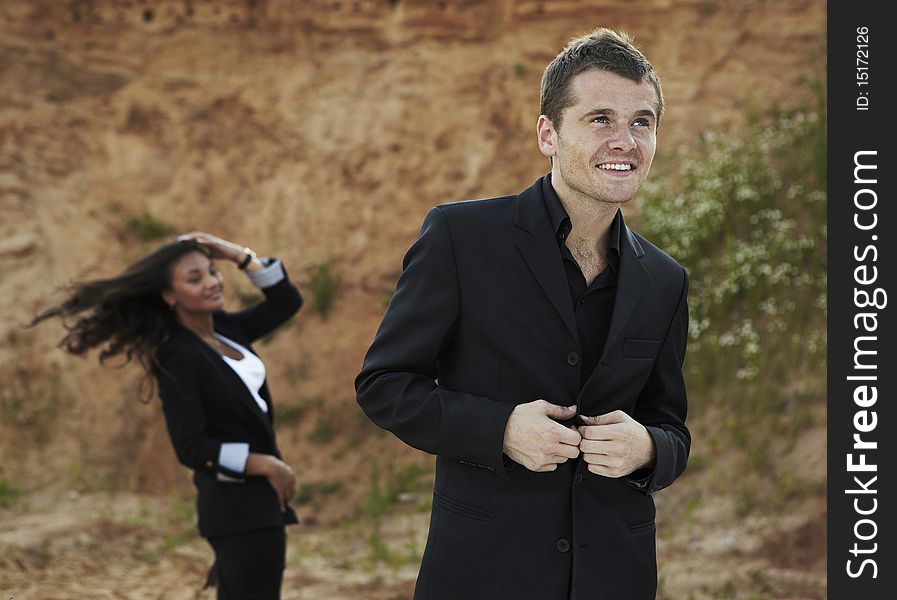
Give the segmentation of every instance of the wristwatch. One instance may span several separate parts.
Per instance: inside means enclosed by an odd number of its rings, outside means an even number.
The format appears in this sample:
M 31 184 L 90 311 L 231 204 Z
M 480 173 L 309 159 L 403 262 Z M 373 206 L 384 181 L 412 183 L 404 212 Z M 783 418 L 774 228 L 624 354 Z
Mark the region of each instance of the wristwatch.
M 242 249 L 245 255 L 243 260 L 239 263 L 238 268 L 241 270 L 245 270 L 246 268 L 257 255 L 253 250 L 245 246 Z

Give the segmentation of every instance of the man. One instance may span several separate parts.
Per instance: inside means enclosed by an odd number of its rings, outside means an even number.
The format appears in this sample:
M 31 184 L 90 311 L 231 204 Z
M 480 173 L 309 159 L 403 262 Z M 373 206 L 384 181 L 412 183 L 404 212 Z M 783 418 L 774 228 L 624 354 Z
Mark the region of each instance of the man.
M 396 291 L 355 383 L 360 405 L 373 421 L 416 448 L 438 455 L 430 531 L 415 591 L 415 599 L 646 600 L 656 596 L 655 509 L 650 493 L 667 486 L 684 471 L 690 446 L 682 369 L 687 337 L 687 276 L 682 266 L 627 227 L 618 208 L 632 199 L 647 176 L 654 155 L 656 130 L 664 107 L 659 77 L 629 38 L 603 28 L 571 42 L 545 69 L 536 137 L 540 151 L 551 160 L 551 173 L 518 195 L 438 206 L 427 215 L 419 238 L 407 253 Z

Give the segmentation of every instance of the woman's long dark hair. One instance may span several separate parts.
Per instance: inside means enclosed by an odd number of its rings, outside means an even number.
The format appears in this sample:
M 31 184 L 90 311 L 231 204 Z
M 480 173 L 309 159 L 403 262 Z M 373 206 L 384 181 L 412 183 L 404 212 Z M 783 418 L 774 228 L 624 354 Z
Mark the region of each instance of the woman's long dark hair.
M 157 362 L 155 358 L 156 351 L 175 329 L 177 322 L 175 314 L 163 300 L 160 292 L 170 287 L 174 263 L 188 253 L 198 251 L 209 254 L 203 247 L 192 241 L 180 241 L 164 245 L 132 265 L 119 275 L 113 278 L 73 283 L 69 288 L 69 295 L 62 303 L 47 309 L 36 316 L 28 326 L 33 326 L 51 317 L 60 317 L 67 332 L 58 346 L 75 355 L 83 355 L 92 349 L 105 345 L 98 354 L 101 365 L 109 358 L 122 355 L 127 363 L 135 359 L 146 372 L 140 395 L 141 402 L 152 399 L 153 389 L 145 396 L 146 383 L 151 381 Z M 78 317 L 73 324 L 67 321 L 72 317 Z

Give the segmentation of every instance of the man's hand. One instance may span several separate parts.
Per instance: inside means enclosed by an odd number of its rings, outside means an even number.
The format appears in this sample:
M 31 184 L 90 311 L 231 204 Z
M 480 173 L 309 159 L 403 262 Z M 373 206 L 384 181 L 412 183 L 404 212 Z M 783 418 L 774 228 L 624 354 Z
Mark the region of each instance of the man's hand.
M 529 470 L 537 472 L 555 471 L 558 465 L 579 455 L 580 434 L 574 429 L 565 427 L 555 420 L 571 419 L 575 414 L 575 406 L 565 407 L 552 404 L 542 399 L 519 405 L 515 407 L 508 420 L 505 432 L 503 450 L 506 455 Z
M 654 444 L 650 435 L 645 427 L 620 409 L 609 413 L 593 417 L 579 416 L 585 424 L 578 428 L 582 438 L 579 448 L 590 472 L 600 475 L 615 478 L 626 476 L 638 469 L 653 465 L 655 454 Z

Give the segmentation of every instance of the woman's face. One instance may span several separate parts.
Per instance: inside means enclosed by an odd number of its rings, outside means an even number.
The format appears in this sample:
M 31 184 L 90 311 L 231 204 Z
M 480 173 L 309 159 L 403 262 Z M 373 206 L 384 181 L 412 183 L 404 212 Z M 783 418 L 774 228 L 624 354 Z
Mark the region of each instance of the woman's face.
M 222 276 L 213 262 L 203 253 L 197 251 L 188 253 L 176 261 L 172 268 L 170 288 L 163 291 L 163 299 L 170 306 L 174 306 L 175 310 L 184 313 L 210 313 L 222 308 L 224 301 L 223 294 L 224 288 Z

